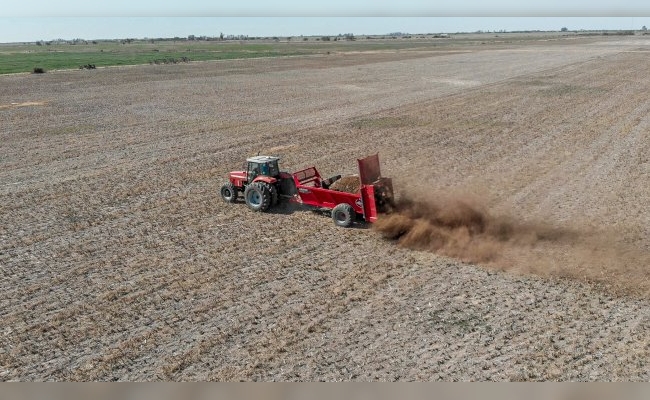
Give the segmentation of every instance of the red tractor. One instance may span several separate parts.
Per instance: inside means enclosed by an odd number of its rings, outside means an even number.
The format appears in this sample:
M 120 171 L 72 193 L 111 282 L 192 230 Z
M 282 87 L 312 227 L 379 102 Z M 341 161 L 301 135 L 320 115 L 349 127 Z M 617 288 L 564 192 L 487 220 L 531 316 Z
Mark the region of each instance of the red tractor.
M 281 172 L 278 166 L 279 157 L 269 156 L 256 156 L 247 159 L 243 170 L 229 172 L 229 181 L 221 187 L 221 196 L 227 202 L 233 203 L 237 200 L 239 192 L 243 192 L 244 200 L 250 209 L 257 211 L 266 211 L 277 204 L 280 198 L 288 198 L 290 202 L 299 203 L 329 212 L 337 226 L 349 227 L 359 217 L 368 222 L 376 221 L 378 212 L 387 212 L 393 204 L 393 191 L 391 178 L 381 178 L 378 154 L 357 160 L 359 168 L 359 189 L 354 194 L 329 188 L 342 175 L 337 175 L 324 180 L 314 166 L 293 173 Z
M 255 156 L 247 159 L 243 166 L 243 170 L 237 171 L 233 171 L 229 173 L 229 182 L 223 185 L 221 189 L 221 196 L 227 202 L 233 203 L 237 200 L 239 192 L 243 192 L 245 202 L 253 211 L 266 211 L 271 207 L 276 205 L 281 194 L 285 196 L 290 197 L 295 194 L 295 188 L 293 184 L 293 178 L 291 174 L 279 170 L 278 163 L 279 157 L 269 156 Z

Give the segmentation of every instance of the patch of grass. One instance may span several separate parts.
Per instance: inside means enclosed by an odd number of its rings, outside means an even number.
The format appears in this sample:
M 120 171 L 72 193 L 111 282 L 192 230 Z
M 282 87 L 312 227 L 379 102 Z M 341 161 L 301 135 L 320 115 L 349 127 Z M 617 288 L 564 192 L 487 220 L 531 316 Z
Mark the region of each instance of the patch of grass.
M 577 94 L 584 94 L 593 95 L 605 93 L 608 91 L 607 89 L 580 85 L 562 84 L 554 84 L 549 87 L 545 87 L 539 91 L 541 95 L 552 96 L 561 96 Z
M 402 116 L 397 117 L 387 116 L 388 117 L 366 118 L 357 119 L 349 123 L 351 127 L 359 129 L 371 129 L 392 128 L 396 128 L 414 126 L 420 126 L 424 122 L 410 117 Z
M 94 65 L 98 67 L 145 64 L 149 64 L 162 59 L 181 59 L 185 58 L 196 61 L 274 57 L 319 54 L 325 55 L 338 52 L 418 49 L 440 45 L 433 42 L 405 41 L 376 41 L 297 42 L 261 42 L 230 41 L 226 42 L 210 41 L 161 41 L 153 43 L 142 40 L 124 44 L 119 41 L 102 41 L 95 44 L 78 44 L 74 45 L 65 43 L 45 45 L 27 44 L 6 44 L 0 46 L 0 74 L 30 72 L 35 64 L 47 70 L 66 69 L 76 69 L 85 65 Z
M 28 45 L 4 46 L 0 47 L 0 74 L 14 73 L 31 71 L 35 64 L 46 70 L 69 69 L 77 69 L 81 66 L 92 65 L 97 67 L 144 64 L 148 64 L 161 59 L 176 59 L 180 60 L 189 59 L 196 61 L 259 57 L 272 57 L 304 54 L 309 52 L 291 47 L 282 49 L 269 45 L 236 45 L 232 46 L 221 44 L 191 45 L 176 45 L 172 43 L 161 45 L 135 44 L 123 45 L 116 43 L 93 45 L 58 45 L 44 46 Z
M 444 332 L 457 332 L 464 334 L 479 331 L 491 332 L 493 328 L 487 324 L 485 319 L 481 315 L 470 313 L 456 313 L 448 314 L 443 310 L 433 310 L 428 313 L 429 317 L 428 319 L 429 323 L 434 329 L 441 330 Z
M 610 90 L 600 87 L 596 87 L 585 85 L 579 85 L 568 83 L 562 83 L 557 81 L 554 76 L 549 76 L 550 79 L 515 80 L 512 82 L 517 85 L 531 88 L 537 90 L 539 94 L 549 96 L 560 96 L 572 94 L 600 94 L 608 92 Z
M 80 125 L 75 125 L 58 127 L 52 128 L 54 127 L 49 127 L 45 129 L 43 133 L 46 135 L 62 135 L 77 134 L 81 134 L 91 132 L 96 128 L 92 125 L 86 124 L 82 124 Z

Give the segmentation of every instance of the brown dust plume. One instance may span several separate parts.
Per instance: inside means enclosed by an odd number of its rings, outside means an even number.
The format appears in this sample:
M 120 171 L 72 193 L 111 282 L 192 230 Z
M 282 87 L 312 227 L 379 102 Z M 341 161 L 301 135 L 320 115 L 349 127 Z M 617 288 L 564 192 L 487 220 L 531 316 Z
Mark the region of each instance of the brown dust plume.
M 492 268 L 539 275 L 563 277 L 599 283 L 617 292 L 650 294 L 650 254 L 640 249 L 616 241 L 613 233 L 591 232 L 582 227 L 559 227 L 539 222 L 523 222 L 512 216 L 505 215 L 495 216 L 488 212 L 486 207 L 474 198 L 467 196 L 446 197 L 407 194 L 400 196 L 391 212 L 380 217 L 373 228 L 385 237 L 406 248 L 429 251 L 468 262 L 479 263 Z

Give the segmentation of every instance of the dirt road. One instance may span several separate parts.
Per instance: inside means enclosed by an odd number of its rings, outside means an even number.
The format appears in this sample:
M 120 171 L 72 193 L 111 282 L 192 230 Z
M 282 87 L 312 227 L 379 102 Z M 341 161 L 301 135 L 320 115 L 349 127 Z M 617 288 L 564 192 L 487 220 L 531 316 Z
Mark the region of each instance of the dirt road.
M 0 380 L 649 380 L 650 260 L 650 100 L 650 38 L 638 37 L 482 42 L 439 50 L 251 60 L 70 71 L 0 77 L 0 288 Z M 393 176 L 398 192 L 408 191 L 429 198 L 468 199 L 487 213 L 513 222 L 571 233 L 563 236 L 508 243 L 487 263 L 465 262 L 424 249 L 401 247 L 366 226 L 343 230 L 321 215 L 285 207 L 268 214 L 251 213 L 243 204 L 227 205 L 217 197 L 225 173 L 256 152 L 280 155 L 285 170 L 296 170 L 314 164 L 327 175 L 355 173 L 355 159 L 379 151 L 384 174 Z

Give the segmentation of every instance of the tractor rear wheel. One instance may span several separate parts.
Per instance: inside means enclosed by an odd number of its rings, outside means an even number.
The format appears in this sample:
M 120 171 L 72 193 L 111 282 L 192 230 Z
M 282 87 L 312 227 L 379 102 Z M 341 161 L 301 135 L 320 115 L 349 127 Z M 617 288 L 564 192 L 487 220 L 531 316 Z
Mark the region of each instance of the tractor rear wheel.
M 341 203 L 336 206 L 332 211 L 332 218 L 334 222 L 337 226 L 344 227 L 349 227 L 352 225 L 355 214 L 353 207 L 345 203 Z
M 265 182 L 258 182 L 262 185 L 266 187 L 271 195 L 271 200 L 270 207 L 274 207 L 278 202 L 278 191 L 275 185 L 270 184 Z
M 238 194 L 237 188 L 236 188 L 232 182 L 228 182 L 221 187 L 220 193 L 223 200 L 229 203 L 233 203 L 237 200 Z
M 270 206 L 272 196 L 267 186 L 260 182 L 255 182 L 246 187 L 244 194 L 244 198 L 247 205 L 251 210 L 256 211 L 267 211 Z

